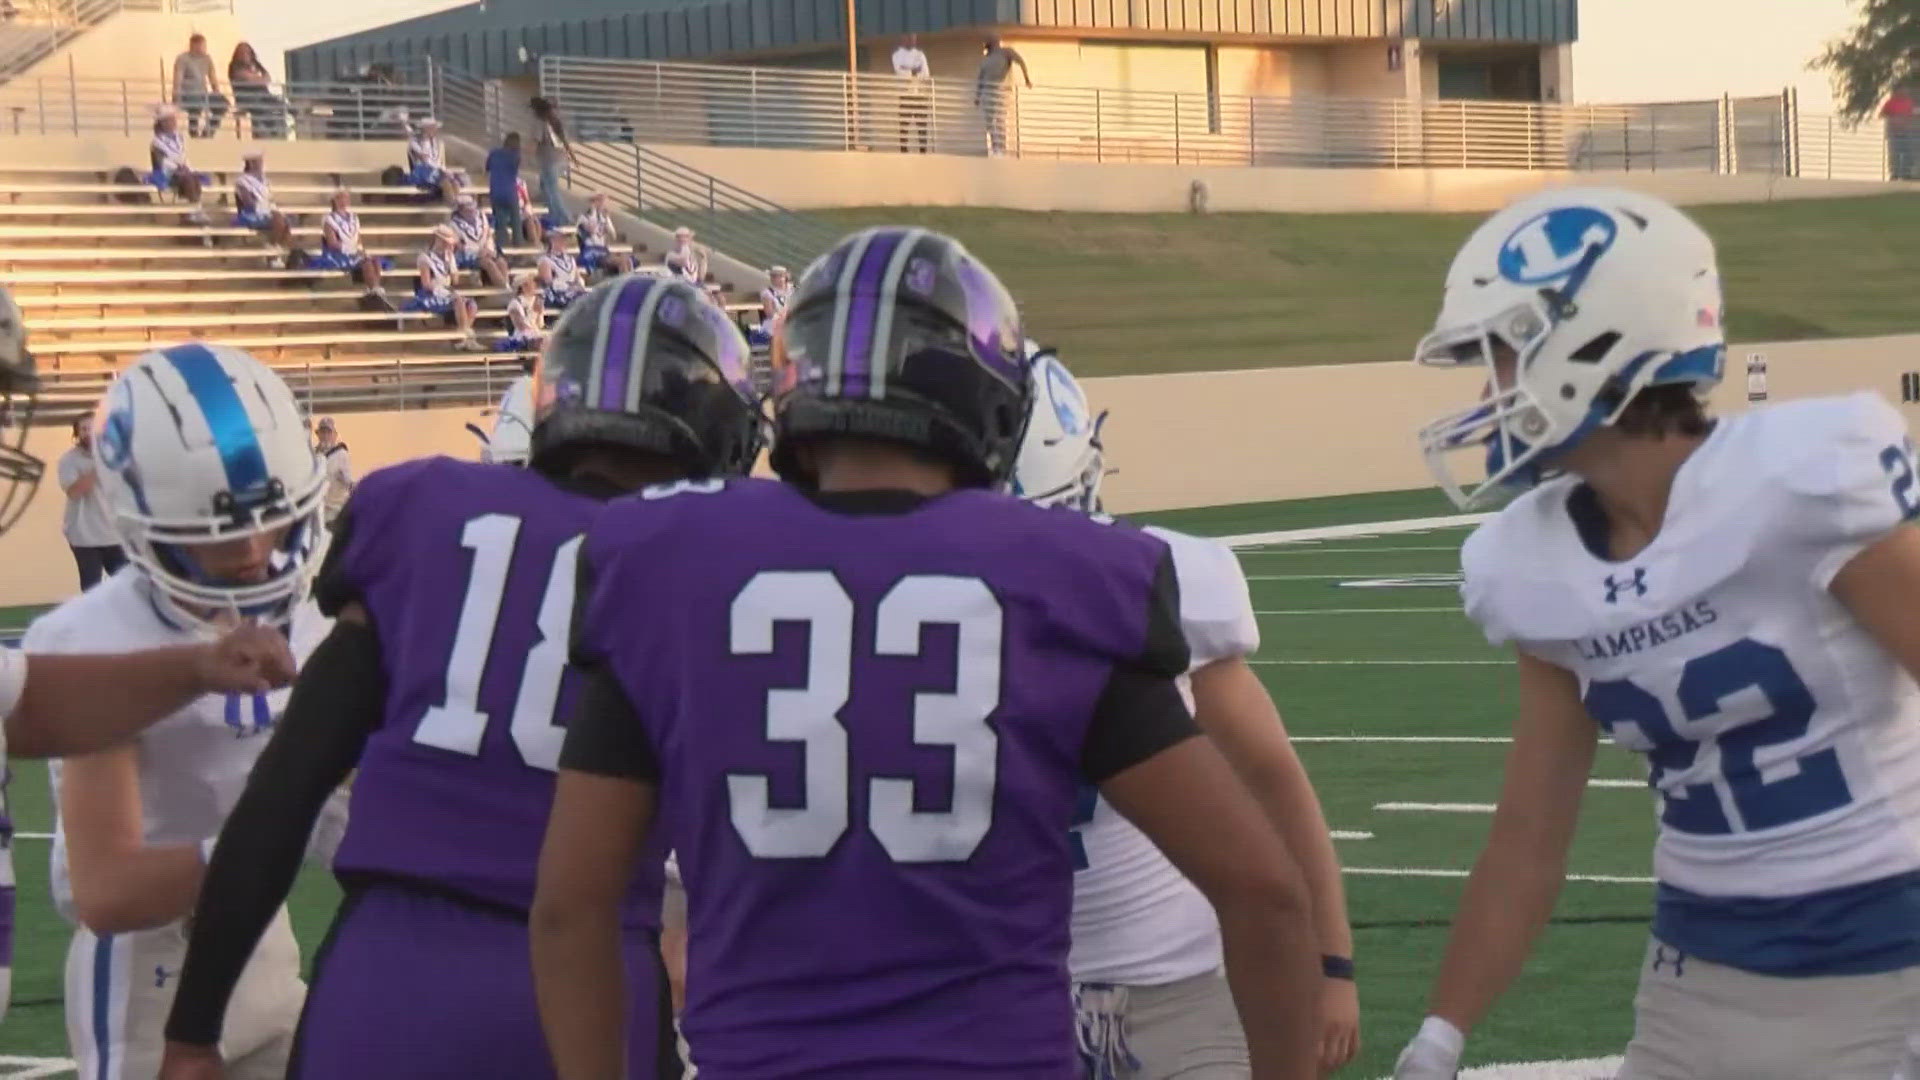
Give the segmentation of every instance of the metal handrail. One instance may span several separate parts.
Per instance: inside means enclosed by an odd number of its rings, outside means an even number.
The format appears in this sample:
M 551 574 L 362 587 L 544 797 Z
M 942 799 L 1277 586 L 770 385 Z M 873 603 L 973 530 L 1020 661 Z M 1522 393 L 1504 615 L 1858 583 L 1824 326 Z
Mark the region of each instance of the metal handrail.
M 624 209 L 665 228 L 692 227 L 704 243 L 750 265 L 802 267 L 827 249 L 837 237 L 837 231 L 750 191 L 631 141 L 631 134 L 574 113 L 569 120 L 574 156 L 571 185 L 607 194 Z M 511 129 L 526 133 L 537 129 L 537 122 L 520 99 L 503 92 L 497 81 L 482 80 L 445 65 L 435 64 L 431 80 L 438 117 L 450 132 L 491 145 Z
M 406 139 L 408 121 L 430 112 L 432 99 L 429 87 L 346 81 L 270 84 L 258 91 L 222 97 L 227 118 L 220 131 L 230 137 L 285 138 L 343 140 Z M 141 78 L 46 77 L 15 80 L 0 87 L 0 135 L 77 135 L 85 133 L 145 134 L 150 131 L 157 106 L 172 99 L 171 82 L 157 75 Z M 246 116 L 245 126 L 235 118 Z
M 495 404 L 508 385 L 523 372 L 523 361 L 518 356 L 496 355 L 454 359 L 433 357 L 392 357 L 372 360 L 330 359 L 271 365 L 310 409 L 335 412 Z M 92 410 L 118 371 L 112 368 L 85 371 L 46 372 L 34 416 L 35 424 L 64 425 Z

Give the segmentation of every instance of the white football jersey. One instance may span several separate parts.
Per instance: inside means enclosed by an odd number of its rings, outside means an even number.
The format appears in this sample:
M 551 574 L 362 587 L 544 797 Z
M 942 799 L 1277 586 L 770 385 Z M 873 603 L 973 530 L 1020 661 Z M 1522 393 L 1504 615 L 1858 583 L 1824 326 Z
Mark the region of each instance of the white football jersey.
M 283 689 L 262 695 L 207 695 L 145 730 L 137 739 L 144 841 L 149 844 L 197 843 L 218 834 L 291 691 Z M 130 565 L 100 585 L 34 620 L 22 644 L 29 653 L 120 653 L 199 642 L 206 639 L 166 622 L 154 605 L 148 580 Z M 62 767 L 57 761 L 49 764 L 56 800 L 55 833 L 51 859 L 52 890 L 56 906 L 66 919 L 76 922 L 67 867 L 64 831 L 56 807 Z M 302 664 L 332 625 L 309 600 L 296 609 L 289 638 L 296 660 Z
M 1120 815 L 1089 785 L 1082 790 L 1080 826 L 1075 829 L 1076 871 L 1072 919 L 1071 976 L 1077 982 L 1142 986 L 1163 984 L 1219 969 L 1223 959 L 1219 928 L 1211 904 L 1138 829 Z M 1146 529 L 1171 547 L 1179 589 L 1182 626 L 1191 654 L 1190 671 L 1219 660 L 1248 656 L 1257 650 L 1259 637 L 1245 578 L 1233 550 L 1214 541 L 1157 528 Z M 1182 690 L 1191 705 L 1191 690 L 1183 678 Z
M 1827 591 L 1833 578 L 1857 553 L 1920 513 L 1913 447 L 1899 413 L 1874 394 L 1776 404 L 1723 420 L 1678 471 L 1660 533 L 1640 555 L 1617 562 L 1599 558 L 1607 533 L 1589 489 L 1565 476 L 1525 494 L 1476 531 L 1463 550 L 1466 610 L 1495 644 L 1510 642 L 1577 675 L 1587 712 L 1618 744 L 1647 755 L 1662 820 L 1654 860 L 1660 886 L 1654 933 L 1681 951 L 1745 970 L 1782 975 L 1862 974 L 1920 964 L 1920 697 L 1913 680 Z
M 0 1020 L 4 1020 L 10 998 L 12 935 L 18 931 L 14 916 L 15 902 L 15 885 L 11 847 L 13 827 L 6 797 L 7 769 L 4 721 L 18 706 L 25 688 L 27 665 L 25 655 L 18 650 L 0 647 Z

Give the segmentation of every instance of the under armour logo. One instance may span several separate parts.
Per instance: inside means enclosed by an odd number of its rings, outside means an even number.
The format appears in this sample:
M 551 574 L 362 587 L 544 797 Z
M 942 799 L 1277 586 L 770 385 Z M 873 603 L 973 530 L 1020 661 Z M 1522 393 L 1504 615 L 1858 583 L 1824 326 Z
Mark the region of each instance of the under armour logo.
M 167 982 L 174 974 L 165 967 L 157 965 L 154 970 L 155 988 L 164 988 Z
M 1686 955 L 1678 949 L 1672 949 L 1662 944 L 1656 944 L 1655 951 L 1651 964 L 1651 971 L 1656 973 L 1660 971 L 1663 964 L 1671 964 L 1672 972 L 1675 977 L 1683 977 Z
M 1648 591 L 1645 579 L 1647 571 L 1643 568 L 1635 568 L 1629 577 L 1621 580 L 1610 574 L 1604 579 L 1607 591 L 1605 599 L 1607 603 L 1616 603 L 1622 591 L 1630 589 L 1638 596 L 1644 596 Z

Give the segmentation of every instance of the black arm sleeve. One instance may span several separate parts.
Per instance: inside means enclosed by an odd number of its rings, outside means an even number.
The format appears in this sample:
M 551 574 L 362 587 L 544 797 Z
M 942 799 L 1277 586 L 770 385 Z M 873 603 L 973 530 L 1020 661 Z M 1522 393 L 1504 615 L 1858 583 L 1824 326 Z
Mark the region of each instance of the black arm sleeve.
M 660 776 L 659 761 L 626 691 L 607 668 L 597 664 L 582 671 L 586 681 L 568 725 L 560 759 L 562 769 L 656 784 Z
M 307 661 L 283 715 L 223 829 L 204 877 L 192 920 L 192 932 L 177 991 L 165 1029 L 167 1039 L 203 1047 L 218 1044 L 229 999 L 257 943 L 292 888 L 316 820 L 326 800 L 357 764 L 366 742 L 380 722 L 387 688 L 377 636 L 367 624 L 340 622 Z
M 1148 607 L 1145 639 L 1137 665 L 1144 671 L 1167 676 L 1176 676 L 1186 672 L 1191 662 L 1190 650 L 1181 621 L 1181 597 L 1178 577 L 1171 549 L 1164 551 L 1158 564 L 1147 601 Z
M 1100 698 L 1082 745 L 1081 768 L 1085 778 L 1096 785 L 1200 733 L 1173 678 L 1125 666 L 1115 668 Z
M 346 604 L 360 599 L 359 589 L 347 579 L 345 568 L 345 554 L 350 542 L 354 518 L 352 501 L 349 496 L 349 502 L 342 510 L 331 530 L 331 537 L 328 550 L 314 583 L 314 598 L 323 613 L 332 619 Z

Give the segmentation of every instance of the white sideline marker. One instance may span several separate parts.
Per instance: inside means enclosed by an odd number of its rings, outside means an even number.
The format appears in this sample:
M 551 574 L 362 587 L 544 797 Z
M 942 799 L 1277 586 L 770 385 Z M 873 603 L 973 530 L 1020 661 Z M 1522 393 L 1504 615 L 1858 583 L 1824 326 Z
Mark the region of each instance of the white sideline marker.
M 1385 802 L 1373 805 L 1374 811 L 1393 812 L 1455 813 L 1490 814 L 1496 810 L 1496 805 L 1488 803 L 1436 802 Z
M 1314 542 L 1296 542 L 1299 546 L 1269 548 L 1250 548 L 1237 551 L 1242 557 L 1259 556 L 1278 556 L 1340 554 L 1354 554 L 1424 552 L 1459 552 L 1459 546 L 1436 545 L 1414 546 L 1392 546 L 1329 548 L 1314 546 Z
M 1374 839 L 1373 832 L 1364 831 L 1330 830 L 1331 838 L 1337 840 L 1365 840 Z

